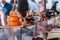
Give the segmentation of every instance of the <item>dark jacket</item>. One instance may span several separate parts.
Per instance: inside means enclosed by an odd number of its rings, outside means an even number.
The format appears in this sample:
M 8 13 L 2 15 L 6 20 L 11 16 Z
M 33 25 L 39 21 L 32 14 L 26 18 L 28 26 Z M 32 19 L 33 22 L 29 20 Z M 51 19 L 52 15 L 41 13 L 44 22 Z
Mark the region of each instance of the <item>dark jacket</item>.
M 6 10 L 5 15 L 9 15 L 9 13 L 12 9 L 13 5 L 12 7 L 12 4 L 8 3 L 6 3 L 4 7 L 7 11 Z
M 29 8 L 28 9 L 28 4 L 27 0 L 19 0 L 18 3 L 18 10 L 22 15 L 24 18 L 26 16 L 26 12 L 27 12 Z

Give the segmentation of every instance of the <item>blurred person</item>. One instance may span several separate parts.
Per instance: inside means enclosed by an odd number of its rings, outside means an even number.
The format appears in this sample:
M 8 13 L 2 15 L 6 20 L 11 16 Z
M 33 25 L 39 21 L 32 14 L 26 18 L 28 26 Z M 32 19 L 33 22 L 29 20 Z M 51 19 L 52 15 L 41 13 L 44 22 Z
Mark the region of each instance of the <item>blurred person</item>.
M 6 24 L 6 18 L 2 7 L 0 5 L 0 26 L 5 26 Z
M 12 11 L 15 11 L 16 7 L 16 2 L 15 4 L 16 0 L 14 1 L 15 0 L 11 0 L 10 3 L 11 3 L 13 8 L 12 7 Z
M 35 1 L 36 0 L 28 0 L 29 8 L 30 9 L 34 11 L 34 12 L 38 12 L 38 10 L 39 10 L 37 5 Z
M 18 12 L 20 12 L 23 17 L 26 17 L 26 14 L 29 9 L 28 3 L 27 0 L 19 0 L 18 3 Z
M 58 1 L 57 1 L 53 3 L 51 10 L 55 11 L 56 13 L 57 11 L 57 5 Z
M 39 9 L 40 12 L 44 12 L 44 1 L 42 1 L 44 0 L 40 1 L 37 5 Z
M 18 0 L 11 0 L 10 2 L 13 6 L 12 10 L 15 11 L 13 10 L 17 9 L 18 5 Z
M 57 5 L 59 2 L 58 1 L 54 2 L 53 0 L 52 5 L 52 7 L 47 11 L 51 11 L 51 10 L 55 12 L 57 12 Z
M 2 28 L 0 28 L 0 40 L 14 40 L 14 36 L 12 35 L 12 33 L 11 33 L 11 29 L 8 29 L 8 30 L 7 29 L 2 29 Z M 2 0 L 0 1 L 1 4 L 0 4 L 0 26 L 6 26 L 6 23 L 7 21 L 6 21 L 6 16 L 5 16 L 5 13 L 6 13 L 6 8 L 3 7 L 7 7 L 7 8 L 10 8 L 6 6 L 7 4 L 5 5 L 5 2 L 4 5 L 2 4 Z M 5 0 L 4 1 L 5 1 Z M 5 6 L 4 5 L 5 5 Z M 8 6 L 9 6 L 9 5 Z M 8 10 L 8 9 L 7 9 Z
M 0 5 L 2 7 L 3 7 L 5 15 L 6 15 L 6 19 L 7 17 L 9 14 L 9 13 L 12 9 L 12 4 L 11 4 L 7 2 L 5 1 L 7 0 L 1 0 Z
M 10 3 L 13 4 L 14 4 L 14 0 L 11 0 Z
M 47 12 L 47 15 L 46 16 L 50 18 L 53 17 L 57 16 L 58 14 L 59 16 L 59 10 L 58 12 L 57 7 L 58 1 L 54 2 L 53 3 L 53 4 L 51 8 L 51 10 L 50 8 Z

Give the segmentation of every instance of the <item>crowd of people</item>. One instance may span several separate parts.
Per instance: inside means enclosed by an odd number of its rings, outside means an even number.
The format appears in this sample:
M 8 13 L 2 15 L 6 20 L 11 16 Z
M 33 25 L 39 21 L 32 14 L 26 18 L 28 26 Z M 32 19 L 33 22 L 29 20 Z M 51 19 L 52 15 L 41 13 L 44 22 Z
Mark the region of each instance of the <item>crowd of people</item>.
M 6 2 L 6 0 L 1 0 L 0 3 L 0 8 L 1 20 L 3 20 L 2 24 L 6 25 L 6 20 L 8 15 L 9 16 L 10 11 L 17 11 L 21 13 L 23 17 L 27 17 L 26 16 L 27 11 L 32 10 L 35 12 L 39 12 L 37 11 L 43 12 L 44 10 L 44 4 L 43 0 L 37 3 L 35 0 L 16 0 L 14 3 L 14 0 L 13 1 L 11 0 L 10 4 L 9 2 Z M 1 11 L 2 11 L 2 12 L 1 13 Z
M 48 20 L 47 22 L 47 30 L 50 31 L 52 28 L 51 26 L 55 27 L 55 26 L 57 26 L 58 22 L 56 22 L 56 21 L 58 21 L 58 19 L 55 21 L 53 17 L 52 19 L 49 19 L 49 18 L 51 18 L 51 15 L 48 14 L 50 14 L 53 13 L 53 15 L 52 16 L 55 16 L 55 12 L 59 14 L 59 12 L 56 10 L 56 6 L 58 2 L 55 2 L 51 9 L 48 10 L 47 11 L 46 13 L 47 15 L 45 15 L 43 14 L 45 12 L 45 6 L 44 6 L 45 4 L 44 4 L 44 0 L 40 0 L 40 1 L 37 0 L 37 1 L 36 0 L 12 0 L 9 2 L 6 1 L 6 0 L 0 0 L 0 26 L 4 26 L 7 25 L 7 19 L 11 11 L 13 11 L 13 12 L 18 12 L 21 13 L 22 16 L 25 17 L 27 16 L 27 12 L 29 12 L 29 11 L 34 11 L 34 13 L 41 13 L 41 14 L 37 20 L 39 19 L 40 20 L 40 16 L 42 20 L 41 21 L 44 21 L 44 22 L 42 22 L 39 24 L 39 28 L 38 28 L 40 32 L 40 28 L 42 31 L 45 31 L 46 22 L 45 22 L 46 20 Z M 17 38 L 19 40 L 20 37 L 19 37 L 20 33 L 19 32 L 20 32 L 20 29 L 19 28 L 12 28 L 14 33 L 15 33 L 14 37 L 17 36 Z M 26 33 L 29 34 L 30 32 L 29 30 L 26 30 Z M 54 11 L 54 12 L 51 12 L 51 11 Z M 31 18 L 31 20 L 34 20 Z M 23 30 L 24 33 L 25 31 Z M 15 32 L 15 30 L 17 31 Z M 49 18 L 46 17 L 49 17 Z M 11 30 L 8 30 L 11 31 Z M 50 26 L 50 25 L 52 25 Z M 17 30 L 17 29 L 19 29 Z M 42 33 L 40 35 L 42 34 Z M 28 19 L 27 19 L 28 20 Z M 48 19 L 49 19 L 49 20 Z M 44 20 L 45 20 L 45 21 Z M 56 22 L 56 23 L 55 22 Z M 55 23 L 55 24 L 54 24 Z M 3 30 L 3 29 L 2 29 Z M 31 32 L 32 33 L 32 32 Z M 4 39 L 5 40 L 5 39 Z M 13 39 L 12 39 L 13 40 Z

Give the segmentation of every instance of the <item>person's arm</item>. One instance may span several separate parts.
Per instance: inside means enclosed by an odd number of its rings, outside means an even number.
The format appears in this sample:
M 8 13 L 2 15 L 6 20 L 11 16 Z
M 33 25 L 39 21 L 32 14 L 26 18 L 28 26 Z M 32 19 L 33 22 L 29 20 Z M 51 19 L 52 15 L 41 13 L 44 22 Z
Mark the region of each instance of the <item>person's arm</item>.
M 1 22 L 2 26 L 5 26 L 6 24 L 6 18 L 3 11 L 0 11 L 1 17 Z

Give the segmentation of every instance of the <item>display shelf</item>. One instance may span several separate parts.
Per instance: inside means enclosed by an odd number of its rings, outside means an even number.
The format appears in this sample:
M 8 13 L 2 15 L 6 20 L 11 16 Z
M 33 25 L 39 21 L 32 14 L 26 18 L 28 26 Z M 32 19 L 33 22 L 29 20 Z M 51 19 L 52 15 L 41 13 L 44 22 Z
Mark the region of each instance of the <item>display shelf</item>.
M 24 26 L 22 26 L 0 26 L 0 28 L 20 28 Z
M 22 40 L 22 30 L 23 26 L 0 26 L 1 29 L 5 29 L 9 31 L 11 30 L 11 28 L 20 28 L 20 33 L 19 38 L 20 36 L 19 40 Z M 13 31 L 12 34 L 14 34 Z M 10 30 L 8 30 L 9 28 Z M 11 40 L 13 40 L 12 38 Z
M 20 30 L 19 40 L 22 40 L 22 34 L 23 26 L 0 26 L 1 29 L 5 29 L 9 31 L 11 30 L 13 28 L 19 28 Z M 12 34 L 14 34 L 13 31 Z M 9 30 L 9 29 L 10 29 L 10 30 Z
M 23 26 L 0 26 L 0 28 L 22 28 L 20 27 L 24 28 Z M 35 25 L 29 25 L 31 26 L 26 26 L 25 28 L 29 29 L 33 29 L 31 28 L 35 27 Z

